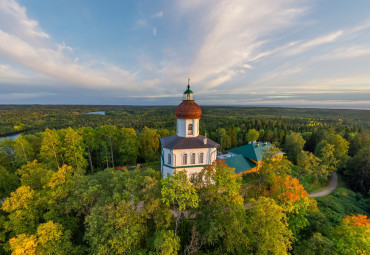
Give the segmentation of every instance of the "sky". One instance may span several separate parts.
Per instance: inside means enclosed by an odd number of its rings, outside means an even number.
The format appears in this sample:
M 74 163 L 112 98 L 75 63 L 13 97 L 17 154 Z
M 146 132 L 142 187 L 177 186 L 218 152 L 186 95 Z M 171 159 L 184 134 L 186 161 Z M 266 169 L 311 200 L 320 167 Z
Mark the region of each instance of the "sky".
M 112 0 L 108 1 L 90 0 L 0 0 L 0 104 L 51 104 L 138 105 L 175 105 L 179 103 L 190 76 L 190 84 L 199 105 L 234 105 L 312 107 L 370 109 L 370 0 L 328 0 L 182 0 L 176 1 Z

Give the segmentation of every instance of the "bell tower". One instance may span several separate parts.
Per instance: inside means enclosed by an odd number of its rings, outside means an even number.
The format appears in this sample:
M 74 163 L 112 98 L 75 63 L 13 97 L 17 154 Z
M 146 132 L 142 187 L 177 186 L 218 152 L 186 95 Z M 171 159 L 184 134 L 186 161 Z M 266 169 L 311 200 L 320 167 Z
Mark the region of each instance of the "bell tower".
M 181 104 L 176 108 L 175 112 L 177 120 L 177 135 L 180 137 L 195 137 L 199 136 L 199 121 L 201 114 L 201 109 L 195 101 L 194 102 L 193 92 L 190 88 L 189 79 L 188 80 L 187 90 L 183 94 L 183 100 Z

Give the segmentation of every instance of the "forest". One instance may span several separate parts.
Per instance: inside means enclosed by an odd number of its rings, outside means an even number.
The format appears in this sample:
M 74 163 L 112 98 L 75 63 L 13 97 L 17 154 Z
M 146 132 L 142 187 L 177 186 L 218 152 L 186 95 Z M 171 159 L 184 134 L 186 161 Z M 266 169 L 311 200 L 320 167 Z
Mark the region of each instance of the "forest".
M 189 180 L 183 170 L 167 178 L 162 178 L 159 165 L 160 146 L 159 138 L 176 133 L 176 121 L 173 106 L 82 106 L 0 105 L 0 151 L 0 198 L 2 203 L 0 213 L 0 254 L 370 254 L 370 110 L 344 110 L 208 106 L 203 108 L 199 131 L 220 144 L 219 151 L 225 152 L 229 149 L 255 140 L 274 143 L 275 147 L 266 152 L 260 171 L 238 178 L 222 160 L 217 161 Z M 326 187 L 333 171 L 339 175 L 339 185 L 333 193 L 324 197 L 312 198 L 308 194 Z M 281 150 L 286 153 L 282 160 L 273 160 L 274 155 Z M 22 134 L 14 139 L 4 138 L 13 134 Z M 90 113 L 102 110 L 104 115 Z

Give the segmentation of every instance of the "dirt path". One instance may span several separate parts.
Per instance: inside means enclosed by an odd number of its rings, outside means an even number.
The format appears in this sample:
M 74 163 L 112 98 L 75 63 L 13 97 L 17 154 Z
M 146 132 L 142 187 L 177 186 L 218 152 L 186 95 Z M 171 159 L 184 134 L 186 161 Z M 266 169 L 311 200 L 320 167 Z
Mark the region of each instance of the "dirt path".
M 320 191 L 309 194 L 309 197 L 320 197 L 325 196 L 331 193 L 336 189 L 338 182 L 338 177 L 336 172 L 334 172 L 331 177 L 331 179 L 329 185 L 324 189 Z

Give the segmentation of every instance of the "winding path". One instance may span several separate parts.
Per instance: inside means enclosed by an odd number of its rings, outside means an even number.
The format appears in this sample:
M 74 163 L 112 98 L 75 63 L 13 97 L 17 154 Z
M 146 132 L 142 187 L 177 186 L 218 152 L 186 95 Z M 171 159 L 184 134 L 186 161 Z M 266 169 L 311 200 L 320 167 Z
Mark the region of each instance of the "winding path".
M 331 179 L 329 185 L 327 187 L 320 191 L 309 194 L 309 197 L 320 197 L 325 196 L 331 193 L 336 189 L 338 182 L 338 177 L 336 172 L 335 172 L 331 175 Z

